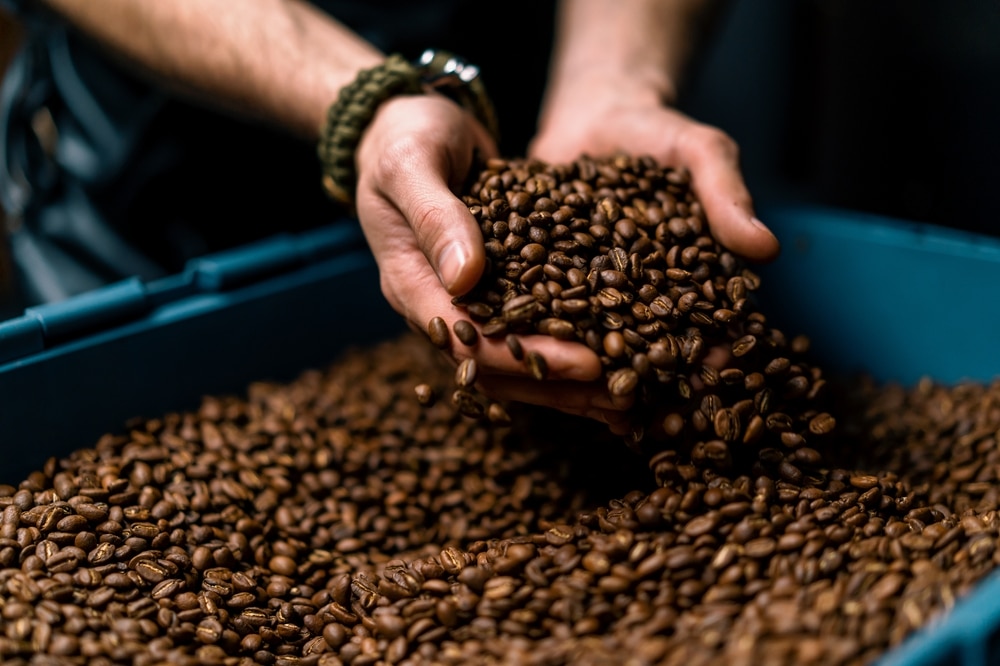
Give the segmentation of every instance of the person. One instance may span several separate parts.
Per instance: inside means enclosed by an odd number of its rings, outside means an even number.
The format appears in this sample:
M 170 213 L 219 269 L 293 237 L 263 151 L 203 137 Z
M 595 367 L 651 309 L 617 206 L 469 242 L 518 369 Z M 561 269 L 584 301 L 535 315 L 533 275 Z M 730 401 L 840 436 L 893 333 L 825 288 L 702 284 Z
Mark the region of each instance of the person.
M 725 132 L 697 121 L 672 108 L 688 64 L 724 3 L 701 0 L 564 0 L 558 3 L 513 1 L 485 8 L 455 0 L 304 1 L 112 0 L 2 0 L 26 25 L 25 46 L 13 65 L 2 95 L 4 207 L 17 222 L 11 245 L 35 300 L 54 299 L 129 275 L 152 278 L 172 271 L 196 254 L 271 233 L 322 224 L 355 212 L 376 261 L 385 298 L 413 326 L 422 329 L 435 314 L 452 323 L 461 315 L 450 300 L 474 286 L 486 262 L 478 227 L 455 191 L 473 166 L 473 155 L 530 156 L 556 163 L 619 152 L 651 155 L 665 165 L 687 168 L 717 239 L 749 260 L 771 260 L 780 249 L 774 236 L 757 217 L 740 169 L 737 146 Z M 380 67 L 391 52 L 415 56 L 427 46 L 445 48 L 477 64 L 495 105 L 501 129 L 499 142 L 469 110 L 440 94 L 397 94 L 378 103 L 353 149 L 356 182 L 347 193 L 354 208 L 341 207 L 321 190 L 315 150 L 332 104 L 361 73 Z M 602 382 L 599 358 L 585 346 L 533 335 L 523 345 L 547 358 L 550 380 L 542 386 L 496 341 L 486 340 L 474 349 L 453 348 L 452 356 L 475 355 L 485 391 L 497 398 L 541 404 L 620 426 L 622 405 L 613 404 Z

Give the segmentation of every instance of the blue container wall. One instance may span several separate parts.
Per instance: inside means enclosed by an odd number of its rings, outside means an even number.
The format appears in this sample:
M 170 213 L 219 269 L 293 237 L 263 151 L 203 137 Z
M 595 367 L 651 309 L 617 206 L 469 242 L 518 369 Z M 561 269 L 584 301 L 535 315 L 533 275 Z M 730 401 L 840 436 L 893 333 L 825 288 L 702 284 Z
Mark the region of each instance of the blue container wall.
M 34 314 L 0 324 L 0 483 L 17 483 L 49 459 L 94 444 L 104 433 L 121 431 L 128 420 L 196 408 L 204 395 L 243 394 L 253 381 L 289 381 L 305 369 L 323 367 L 352 346 L 365 345 L 404 329 L 402 320 L 381 297 L 376 268 L 367 249 L 360 246 L 360 235 L 348 229 L 346 235 L 319 230 L 292 240 L 280 236 L 266 242 L 196 261 L 188 273 L 147 284 L 131 280 L 61 302 L 36 308 Z M 325 257 L 309 259 L 317 244 L 325 245 Z
M 1000 240 L 991 237 L 842 210 L 799 206 L 770 207 L 764 210 L 784 249 L 773 264 L 757 267 L 763 282 L 759 297 L 761 310 L 787 335 L 805 334 L 810 337 L 816 357 L 828 373 L 843 375 L 865 372 L 882 382 L 891 381 L 911 385 L 924 376 L 949 384 L 968 379 L 987 383 L 1000 376 L 1000 300 L 996 296 L 1000 283 Z

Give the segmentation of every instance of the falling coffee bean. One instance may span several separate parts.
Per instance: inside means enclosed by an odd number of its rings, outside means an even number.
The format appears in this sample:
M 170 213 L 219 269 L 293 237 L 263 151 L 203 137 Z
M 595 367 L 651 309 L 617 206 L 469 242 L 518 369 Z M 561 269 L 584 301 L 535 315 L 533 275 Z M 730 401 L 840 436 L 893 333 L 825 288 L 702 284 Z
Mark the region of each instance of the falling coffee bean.
M 415 389 L 416 397 L 420 404 L 428 406 L 434 403 L 436 397 L 433 389 L 429 384 L 421 383 L 416 386 Z
M 436 316 L 429 321 L 427 328 L 427 332 L 431 342 L 434 346 L 440 349 L 449 349 L 451 342 L 449 328 L 443 318 Z
M 455 384 L 462 388 L 469 388 L 475 383 L 477 375 L 477 365 L 475 360 L 471 358 L 466 358 L 461 361 L 455 373 Z
M 466 320 L 459 320 L 454 323 L 453 328 L 455 334 L 464 345 L 469 346 L 474 346 L 477 342 L 479 336 L 474 324 Z

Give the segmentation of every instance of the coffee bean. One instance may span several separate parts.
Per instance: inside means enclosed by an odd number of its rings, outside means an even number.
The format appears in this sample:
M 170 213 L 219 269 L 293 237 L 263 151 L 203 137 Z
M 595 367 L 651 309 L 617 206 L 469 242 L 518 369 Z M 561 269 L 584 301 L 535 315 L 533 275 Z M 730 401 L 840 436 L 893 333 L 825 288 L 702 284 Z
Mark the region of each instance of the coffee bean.
M 487 409 L 487 416 L 490 422 L 499 426 L 511 425 L 511 419 L 506 409 L 499 402 L 491 402 Z
M 878 485 L 878 480 L 877 476 L 860 474 L 858 475 L 853 475 L 849 477 L 850 484 L 856 488 L 863 489 L 867 489 L 875 487 Z
M 776 543 L 772 538 L 765 537 L 749 540 L 744 546 L 744 551 L 748 557 L 757 559 L 769 557 L 776 550 Z
M 508 330 L 507 322 L 501 317 L 493 317 L 482 325 L 482 336 L 489 338 L 496 338 L 506 335 Z
M 834 429 L 836 422 L 835 418 L 828 413 L 824 412 L 812 418 L 809 422 L 809 431 L 814 434 L 819 435 L 824 435 L 829 433 Z
M 450 334 L 446 322 L 440 316 L 436 316 L 430 319 L 427 328 L 428 335 L 432 344 L 440 349 L 449 349 L 451 344 Z
M 512 356 L 517 360 L 523 360 L 524 356 L 524 351 L 519 340 L 516 335 L 510 334 L 505 337 L 505 342 Z
M 423 405 L 428 406 L 434 403 L 436 398 L 434 390 L 429 384 L 421 383 L 416 386 L 414 390 L 419 403 Z
M 565 320 L 553 318 L 539 324 L 539 332 L 556 339 L 569 341 L 575 339 L 577 332 L 576 327 L 570 322 Z
M 151 583 L 157 584 L 167 578 L 172 573 L 169 569 L 157 562 L 149 560 L 143 560 L 135 565 L 135 570 L 142 578 Z
M 603 343 L 603 349 L 608 356 L 614 359 L 619 358 L 625 354 L 626 344 L 621 333 L 617 331 L 610 331 L 604 336 Z
M 741 357 L 749 353 L 755 346 L 757 341 L 755 335 L 746 335 L 733 342 L 732 347 L 732 352 L 734 356 Z
M 529 351 L 526 355 L 525 361 L 531 375 L 535 380 L 542 381 L 547 377 L 548 371 L 548 365 L 543 355 L 536 351 Z
M 697 537 L 708 533 L 715 529 L 719 521 L 719 514 L 712 512 L 694 517 L 684 527 L 684 533 L 692 537 Z
M 87 557 L 89 563 L 93 565 L 99 565 L 109 561 L 113 557 L 116 550 L 114 544 L 107 542 L 103 542 L 98 544 L 96 548 L 89 553 Z
M 290 557 L 283 555 L 276 555 L 269 560 L 268 567 L 274 572 L 280 575 L 287 576 L 291 576 L 297 571 L 298 567 L 295 561 Z
M 477 375 L 477 365 L 475 360 L 471 358 L 466 358 L 461 361 L 456 371 L 455 378 L 455 384 L 462 388 L 469 388 L 475 383 Z
M 480 302 L 474 302 L 466 305 L 466 310 L 473 319 L 480 322 L 485 322 L 493 316 L 493 308 L 486 303 Z
M 452 398 L 452 403 L 458 410 L 462 414 L 471 418 L 478 419 L 485 415 L 486 407 L 480 400 L 474 392 L 463 389 L 459 389 L 454 392 Z
M 464 320 L 458 320 L 453 325 L 453 329 L 455 334 L 464 345 L 469 346 L 473 346 L 477 343 L 479 335 L 475 327 L 471 322 Z
M 714 430 L 717 436 L 728 442 L 735 441 L 742 436 L 742 431 L 739 416 L 737 412 L 730 408 L 718 409 L 714 417 Z
M 529 293 L 516 296 L 505 302 L 502 308 L 503 319 L 512 324 L 524 324 L 529 322 L 537 316 L 541 312 L 540 305 L 533 295 Z

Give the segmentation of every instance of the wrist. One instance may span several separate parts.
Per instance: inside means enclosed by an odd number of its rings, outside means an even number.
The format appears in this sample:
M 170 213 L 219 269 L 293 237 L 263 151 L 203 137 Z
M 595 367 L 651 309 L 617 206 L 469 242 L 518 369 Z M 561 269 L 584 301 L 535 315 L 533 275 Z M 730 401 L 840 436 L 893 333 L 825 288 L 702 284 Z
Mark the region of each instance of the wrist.
M 566 75 L 557 75 L 554 88 L 578 93 L 585 92 L 591 95 L 620 97 L 628 104 L 668 106 L 675 104 L 677 91 L 672 77 L 662 68 L 649 63 L 622 63 L 603 61 L 582 61 L 568 65 Z
M 669 77 L 653 68 L 631 68 L 627 70 L 607 63 L 596 63 L 576 68 L 572 77 L 560 77 L 547 91 L 539 119 L 539 127 L 543 128 L 550 123 L 562 123 L 560 119 L 592 113 L 598 113 L 610 107 L 635 109 L 658 108 L 672 105 L 675 99 L 675 89 Z
M 439 92 L 450 98 L 477 118 L 495 138 L 497 130 L 493 105 L 478 77 L 478 68 L 447 52 L 428 50 L 417 63 L 410 63 L 397 54 L 390 55 L 381 64 L 359 73 L 356 79 L 341 89 L 336 100 L 329 106 L 317 146 L 317 153 L 321 164 L 323 186 L 329 196 L 340 203 L 353 208 L 357 176 L 355 157 L 362 136 L 381 105 L 395 96 Z

